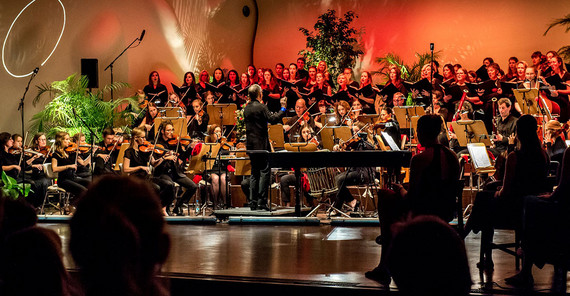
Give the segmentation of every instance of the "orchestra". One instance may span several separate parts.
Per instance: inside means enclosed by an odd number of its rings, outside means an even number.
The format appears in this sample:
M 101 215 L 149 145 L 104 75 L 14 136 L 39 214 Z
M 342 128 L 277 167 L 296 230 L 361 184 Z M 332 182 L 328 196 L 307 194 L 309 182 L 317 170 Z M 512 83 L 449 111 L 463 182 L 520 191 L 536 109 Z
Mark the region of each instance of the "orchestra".
M 262 104 L 270 113 L 291 116 L 279 123 L 286 143 L 315 143 L 319 149 L 346 151 L 368 149 L 410 149 L 415 154 L 421 152 L 412 118 L 406 112 L 408 107 L 421 106 L 426 113 L 440 116 L 444 120 L 442 141 L 459 156 L 469 152 L 458 140 L 459 134 L 451 128 L 450 122 L 471 122 L 482 121 L 491 144 L 487 148 L 492 155 L 499 172 L 507 154 L 515 149 L 516 124 L 518 116 L 529 113 L 513 95 L 514 90 L 538 90 L 539 96 L 535 99 L 541 112 L 532 115 L 538 120 L 540 139 L 550 158 L 559 161 L 567 145 L 567 120 L 569 116 L 570 77 L 561 58 L 551 50 L 547 55 L 533 52 L 530 63 L 512 56 L 505 71 L 488 56 L 478 70 L 469 70 L 458 64 L 445 63 L 439 76 L 437 62 L 423 65 L 420 78 L 429 81 L 426 90 L 407 87 L 415 81 L 405 81 L 400 67 L 391 64 L 387 69 L 385 85 L 374 84 L 372 71 L 356 73 L 349 67 L 334 77 L 324 60 L 309 66 L 302 57 L 291 63 L 276 63 L 275 70 L 249 65 L 245 70 L 216 68 L 211 77 L 207 70 L 200 71 L 196 81 L 193 72 L 185 72 L 181 86 L 172 83 L 172 92 L 163 84 L 157 71 L 150 72 L 147 86 L 137 92 L 138 108 L 131 109 L 134 119 L 129 138 L 108 128 L 102 131 L 101 142 L 91 147 L 81 131 L 72 135 L 57 133 L 53 149 L 47 145 L 48 139 L 44 133 L 35 134 L 27 148 L 21 136 L 0 137 L 4 146 L 0 155 L 1 170 L 21 182 L 21 160 L 25 161 L 29 169 L 26 180 L 35 184 L 37 191 L 33 204 L 40 202 L 50 181 L 45 175 L 43 163 L 52 163 L 53 171 L 59 173 L 58 184 L 76 196 L 85 190 L 90 178 L 106 174 L 127 174 L 150 180 L 161 197 L 164 215 L 182 214 L 182 206 L 194 197 L 198 187 L 192 178 L 200 174 L 210 187 L 209 192 L 216 200 L 227 201 L 229 182 L 234 182 L 228 169 L 234 167 L 234 161 L 215 159 L 214 166 L 198 173 L 191 173 L 190 161 L 196 154 L 196 143 L 209 143 L 231 151 L 258 137 L 264 125 L 256 124 L 254 130 L 238 131 L 240 123 L 220 124 L 217 114 L 208 114 L 208 106 L 222 104 L 236 105 L 238 111 L 249 105 L 250 87 L 260 85 L 261 97 L 254 105 Z M 356 210 L 356 200 L 343 186 L 350 184 L 363 184 L 380 178 L 378 171 L 366 169 L 347 169 L 337 176 L 340 193 L 333 206 L 342 210 L 345 202 L 348 209 Z M 293 174 L 280 174 L 281 202 L 286 206 L 291 205 L 289 186 L 295 183 Z M 327 147 L 324 131 L 346 126 L 352 138 L 333 137 L 333 147 Z M 255 192 L 256 197 L 246 194 L 252 209 L 265 208 L 266 194 Z M 175 118 L 165 115 L 166 108 L 178 108 L 183 111 Z M 265 168 L 257 164 L 263 176 L 254 177 L 254 182 L 266 182 Z M 253 144 L 244 146 L 261 148 L 270 151 L 284 148 Z M 316 205 L 309 195 L 305 195 L 311 206 Z M 543 118 L 543 109 L 549 111 L 550 117 Z M 269 143 L 275 145 L 275 139 L 269 138 Z M 508 91 L 508 83 L 516 86 Z M 278 118 L 269 117 L 276 123 Z M 175 124 L 179 118 L 182 124 Z

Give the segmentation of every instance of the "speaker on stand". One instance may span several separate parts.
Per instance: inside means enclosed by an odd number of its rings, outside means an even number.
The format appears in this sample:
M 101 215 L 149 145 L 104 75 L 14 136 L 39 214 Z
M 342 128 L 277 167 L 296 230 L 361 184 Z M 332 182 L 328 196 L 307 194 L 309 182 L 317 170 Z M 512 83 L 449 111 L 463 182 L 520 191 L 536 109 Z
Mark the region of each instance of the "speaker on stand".
M 83 75 L 87 76 L 88 80 L 88 84 L 87 88 L 88 87 L 90 91 L 90 93 L 92 88 L 99 88 L 98 71 L 98 59 L 81 59 L 81 73 L 82 77 Z

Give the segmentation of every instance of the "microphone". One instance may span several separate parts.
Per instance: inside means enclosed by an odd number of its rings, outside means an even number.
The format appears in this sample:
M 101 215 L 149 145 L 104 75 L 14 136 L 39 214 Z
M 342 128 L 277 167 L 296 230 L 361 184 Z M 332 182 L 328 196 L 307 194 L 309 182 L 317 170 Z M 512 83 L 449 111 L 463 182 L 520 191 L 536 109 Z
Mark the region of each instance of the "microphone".
M 432 50 L 433 52 L 434 48 L 434 43 L 430 43 L 430 50 Z
M 145 34 L 146 30 L 143 30 L 139 38 L 139 42 L 142 42 L 143 39 Z
M 33 70 L 33 74 L 37 74 L 39 71 L 39 67 L 37 67 Z

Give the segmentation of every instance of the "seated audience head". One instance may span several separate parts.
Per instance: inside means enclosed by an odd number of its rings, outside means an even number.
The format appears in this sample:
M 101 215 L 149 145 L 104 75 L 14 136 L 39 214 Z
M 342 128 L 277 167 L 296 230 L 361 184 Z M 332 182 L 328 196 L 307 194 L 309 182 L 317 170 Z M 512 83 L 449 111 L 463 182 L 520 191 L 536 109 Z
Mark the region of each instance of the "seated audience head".
M 112 291 L 114 295 L 161 295 L 165 294 L 155 275 L 166 260 L 169 252 L 170 242 L 162 215 L 160 201 L 154 190 L 144 181 L 128 177 L 104 176 L 92 184 L 77 206 L 76 211 L 70 222 L 70 238 L 69 249 L 81 275 L 82 287 L 86 295 L 104 295 Z
M 469 295 L 472 282 L 464 243 L 456 232 L 447 223 L 435 216 L 417 216 L 408 222 L 398 226 L 388 253 L 388 268 L 393 279 L 402 295 Z
M 437 115 L 425 115 L 420 117 L 417 124 L 417 133 L 418 139 L 421 145 L 427 147 L 432 146 L 438 143 L 437 138 L 441 131 L 442 121 L 441 116 Z
M 72 295 L 66 270 L 62 260 L 62 244 L 60 238 L 53 230 L 37 227 L 30 227 L 19 231 L 7 237 L 1 254 L 2 258 L 0 264 L 0 276 L 3 282 L 2 291 L 3 295 Z
M 518 141 L 520 145 L 520 149 L 523 150 L 540 148 L 541 146 L 540 141 L 537 134 L 537 128 L 538 128 L 536 119 L 531 115 L 526 114 L 522 116 L 517 120 L 516 127 L 516 131 Z

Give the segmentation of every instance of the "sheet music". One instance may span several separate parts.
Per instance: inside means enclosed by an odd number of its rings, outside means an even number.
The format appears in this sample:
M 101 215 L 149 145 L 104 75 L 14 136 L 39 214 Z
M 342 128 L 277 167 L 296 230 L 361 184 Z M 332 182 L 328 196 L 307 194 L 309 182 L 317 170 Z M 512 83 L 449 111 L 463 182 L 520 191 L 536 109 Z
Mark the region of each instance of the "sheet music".
M 400 149 L 396 143 L 395 142 L 393 138 L 386 132 L 381 132 L 382 136 L 387 142 L 391 149 L 391 150 L 395 151 L 399 151 Z

